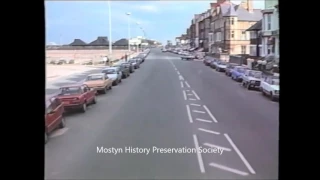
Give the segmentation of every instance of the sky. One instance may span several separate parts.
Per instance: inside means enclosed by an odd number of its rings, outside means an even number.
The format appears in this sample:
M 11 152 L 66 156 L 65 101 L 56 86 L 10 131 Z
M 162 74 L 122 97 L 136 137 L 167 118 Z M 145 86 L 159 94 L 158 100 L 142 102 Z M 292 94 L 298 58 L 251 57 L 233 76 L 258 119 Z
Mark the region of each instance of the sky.
M 210 2 L 216 2 L 215 0 L 209 1 L 210 0 L 184 1 L 150 1 L 146 0 L 142 1 L 111 1 L 112 43 L 122 38 L 128 38 L 128 17 L 125 13 L 130 12 L 131 37 L 144 36 L 140 27 L 144 29 L 148 39 L 154 39 L 165 44 L 167 40 L 173 40 L 178 36 L 186 32 L 186 29 L 191 25 L 191 20 L 195 14 L 201 13 L 210 8 Z M 46 19 L 46 40 L 47 44 L 53 42 L 57 44 L 69 44 L 75 39 L 81 39 L 88 43 L 94 40 L 99 36 L 109 36 L 109 20 L 108 1 L 52 1 L 47 0 L 45 3 Z M 263 9 L 264 5 L 264 0 L 254 0 L 254 8 L 259 9 Z M 239 1 L 231 1 L 239 5 Z

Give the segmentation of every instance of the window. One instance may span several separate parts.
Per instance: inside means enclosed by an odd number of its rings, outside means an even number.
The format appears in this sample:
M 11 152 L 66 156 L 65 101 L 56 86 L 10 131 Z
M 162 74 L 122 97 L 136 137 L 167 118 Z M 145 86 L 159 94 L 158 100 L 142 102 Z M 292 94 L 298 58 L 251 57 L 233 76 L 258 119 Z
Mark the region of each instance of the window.
M 271 14 L 267 14 L 266 17 L 267 15 L 267 30 L 271 30 Z
M 246 46 L 241 46 L 241 54 L 246 54 Z
M 234 31 L 231 31 L 231 38 L 234 38 Z
M 234 18 L 231 18 L 231 25 L 234 25 Z
M 241 40 L 246 40 L 246 31 L 242 31 L 241 38 Z
M 251 31 L 250 34 L 250 39 L 256 39 L 257 37 L 256 32 L 255 31 Z

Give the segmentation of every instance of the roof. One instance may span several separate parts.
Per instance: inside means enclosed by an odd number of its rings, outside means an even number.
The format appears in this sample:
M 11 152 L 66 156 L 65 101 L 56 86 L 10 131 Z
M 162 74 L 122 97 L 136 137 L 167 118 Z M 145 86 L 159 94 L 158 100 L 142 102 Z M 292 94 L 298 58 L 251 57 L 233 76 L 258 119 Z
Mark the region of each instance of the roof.
M 262 20 L 259 21 L 246 30 L 247 31 L 258 31 L 262 29 Z
M 101 37 L 97 37 L 97 39 L 88 44 L 91 46 L 108 46 L 109 44 L 109 42 L 108 37 L 100 36 Z
M 116 46 L 128 46 L 128 39 L 123 38 L 117 41 L 112 45 Z
M 87 45 L 85 42 L 80 39 L 74 39 L 74 41 L 68 45 L 72 46 L 82 46 Z
M 222 16 L 227 17 L 238 17 L 238 20 L 241 21 L 258 21 L 262 19 L 262 14 L 260 9 L 253 9 L 253 11 L 251 12 L 239 5 L 236 5 L 232 3 L 226 2 L 221 4 L 220 5 Z

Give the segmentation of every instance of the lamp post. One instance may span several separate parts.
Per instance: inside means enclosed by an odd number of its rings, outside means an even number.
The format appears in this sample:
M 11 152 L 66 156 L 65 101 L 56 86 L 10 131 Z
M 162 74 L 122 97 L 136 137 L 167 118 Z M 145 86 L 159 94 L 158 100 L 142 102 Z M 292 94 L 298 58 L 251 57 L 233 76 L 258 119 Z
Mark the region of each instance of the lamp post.
M 131 50 L 130 46 L 131 32 L 130 28 L 131 30 L 130 23 L 130 17 L 131 13 L 129 12 L 126 13 L 126 14 L 128 17 L 128 50 L 129 52 L 127 53 L 130 53 L 130 48 Z
M 109 62 L 111 61 L 112 57 L 112 26 L 111 11 L 111 3 L 112 2 L 108 1 L 108 14 L 109 18 L 108 16 L 109 22 L 108 21 L 109 25 L 109 59 L 108 57 Z

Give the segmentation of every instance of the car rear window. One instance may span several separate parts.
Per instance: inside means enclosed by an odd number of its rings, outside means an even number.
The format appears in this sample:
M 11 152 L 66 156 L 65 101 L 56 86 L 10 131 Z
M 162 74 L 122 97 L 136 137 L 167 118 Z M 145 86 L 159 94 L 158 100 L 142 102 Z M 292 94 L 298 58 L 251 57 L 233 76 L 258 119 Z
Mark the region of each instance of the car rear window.
M 114 69 L 106 69 L 102 71 L 102 73 L 109 74 L 115 74 L 116 72 L 116 70 Z
M 81 92 L 82 92 L 80 87 L 64 87 L 59 90 L 61 90 L 60 95 L 68 95 L 81 94 Z
M 103 75 L 91 75 L 87 77 L 86 80 L 87 81 L 99 80 L 103 80 Z

